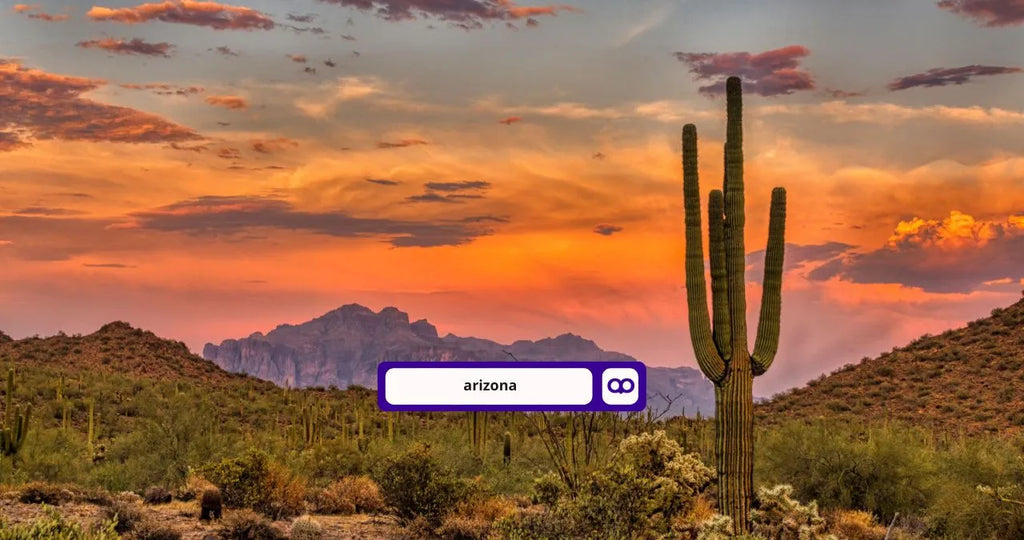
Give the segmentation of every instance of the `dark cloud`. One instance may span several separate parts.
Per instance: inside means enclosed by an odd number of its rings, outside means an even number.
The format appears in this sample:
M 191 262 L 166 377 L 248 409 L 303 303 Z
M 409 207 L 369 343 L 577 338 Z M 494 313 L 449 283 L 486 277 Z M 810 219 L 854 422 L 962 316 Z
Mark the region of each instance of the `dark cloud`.
M 511 116 L 499 120 L 498 123 L 509 125 L 522 121 L 522 118 L 518 116 Z
M 353 36 L 345 34 L 342 34 L 341 37 L 345 40 L 351 41 L 355 41 L 358 39 Z
M 811 54 L 808 48 L 798 45 L 793 45 L 756 54 L 745 52 L 719 53 L 690 53 L 678 52 L 674 53 L 677 59 L 689 65 L 697 80 L 711 82 L 699 88 L 700 92 L 711 95 L 724 94 L 726 77 L 739 76 L 743 80 L 745 92 L 766 96 L 786 95 L 797 91 L 814 89 L 815 84 L 810 73 L 799 69 L 801 59 Z
M 225 108 L 233 110 L 240 110 L 248 108 L 248 102 L 244 97 L 231 95 L 211 95 L 206 98 L 205 102 L 211 105 Z
M 323 62 L 325 66 L 332 68 L 336 67 L 336 63 L 331 59 L 328 59 Z
M 287 16 L 287 19 L 294 22 L 307 23 L 311 23 L 316 19 L 317 15 L 313 14 L 306 14 L 302 15 L 289 13 Z
M 307 56 L 300 54 L 288 54 L 287 57 L 292 61 L 298 63 L 307 63 Z
M 29 144 L 22 140 L 17 134 L 10 132 L 0 131 L 0 152 L 6 152 L 29 146 Z
M 427 141 L 418 139 L 405 139 L 395 142 L 381 141 L 377 143 L 377 148 L 383 149 L 401 148 L 418 145 L 425 145 L 429 144 Z
M 435 203 L 460 204 L 462 203 L 455 198 L 432 192 L 427 192 L 427 193 L 406 197 L 406 201 L 420 203 L 418 202 Z
M 233 50 L 226 46 L 219 46 L 215 48 L 210 50 L 217 52 L 219 54 L 226 56 L 239 56 L 238 52 Z
M 971 81 L 973 77 L 1015 73 L 1023 72 L 1021 68 L 1013 67 L 971 65 L 955 68 L 935 68 L 922 73 L 907 76 L 896 79 L 889 83 L 888 88 L 894 91 L 918 87 L 931 87 L 953 85 L 960 85 Z
M 283 137 L 273 138 L 275 139 L 250 140 L 252 150 L 264 154 L 271 154 L 276 153 L 297 147 L 299 142 Z
M 217 156 L 224 159 L 240 159 L 241 155 L 240 150 L 236 148 L 226 147 L 218 150 Z
M 168 145 L 168 148 L 175 150 L 181 151 L 185 151 L 197 153 L 201 153 L 209 150 L 209 146 L 205 144 L 187 145 L 173 142 Z
M 184 96 L 193 95 L 205 92 L 204 88 L 196 86 L 188 86 L 186 87 L 163 83 L 149 83 L 145 84 L 124 84 L 118 85 L 122 88 L 136 90 L 147 90 L 159 95 L 175 95 Z
M 509 218 L 486 215 L 481 216 L 472 216 L 461 219 L 464 223 L 479 223 L 486 222 L 503 223 L 507 223 L 511 220 L 507 219 Z
M 940 8 L 952 11 L 954 13 L 973 19 L 987 27 L 996 27 L 1018 25 L 1024 23 L 1024 4 L 1019 0 L 943 0 L 936 3 Z
M 606 155 L 601 152 L 597 152 L 591 155 L 592 159 L 601 160 L 605 159 Z
M 379 218 L 361 218 L 350 216 L 342 212 L 308 212 L 296 210 L 287 200 L 245 196 L 230 197 L 206 196 L 179 202 L 151 211 L 132 214 L 138 228 L 150 230 L 216 237 L 250 232 L 254 229 L 265 228 L 309 232 L 339 237 L 385 237 L 395 247 L 417 247 L 450 246 L 466 244 L 478 237 L 492 234 L 491 230 L 472 227 L 460 221 L 410 221 Z
M 310 66 L 306 66 L 303 70 L 303 72 L 311 75 L 315 75 L 317 72 L 316 68 L 314 68 Z
M 268 30 L 275 27 L 274 21 L 259 11 L 247 7 L 226 5 L 211 1 L 193 0 L 168 0 L 158 3 L 145 3 L 134 7 L 112 8 L 93 6 L 86 14 L 90 19 L 100 21 L 112 21 L 131 24 L 153 21 L 194 25 L 221 30 Z
M 309 33 L 315 35 L 322 35 L 327 33 L 325 29 L 321 27 L 299 27 L 290 25 L 286 25 L 287 28 L 297 33 Z
M 11 212 L 16 215 L 31 216 L 63 216 L 82 215 L 81 211 L 63 208 L 47 207 L 34 206 L 19 209 Z
M 528 26 L 535 26 L 537 22 L 534 16 L 553 16 L 560 12 L 572 12 L 580 10 L 568 5 L 528 6 L 517 6 L 510 0 L 321 0 L 321 2 L 356 8 L 361 10 L 374 12 L 377 16 L 390 21 L 400 21 L 421 18 L 434 18 L 454 23 L 459 27 L 467 29 L 482 28 L 484 22 L 526 19 Z
M 140 38 L 135 38 L 128 40 L 109 38 L 104 38 L 78 42 L 76 46 L 81 48 L 98 49 L 117 54 L 134 55 L 155 56 L 169 58 L 174 45 L 166 42 L 154 43 L 147 42 Z
M 83 263 L 82 266 L 92 268 L 122 269 L 136 268 L 134 265 L 128 265 L 120 263 Z
M 1016 281 L 1024 277 L 1024 215 L 1014 216 L 1002 223 L 979 221 L 958 212 L 953 212 L 950 217 L 942 221 L 914 219 L 900 224 L 886 246 L 865 253 L 847 253 L 826 263 L 809 273 L 809 278 L 816 280 L 835 278 L 858 283 L 894 283 L 938 293 L 969 293 L 991 282 L 1008 279 Z
M 24 67 L 16 61 L 0 59 L 0 117 L 5 126 L 19 132 L 19 140 L 25 143 L 24 137 L 46 140 L 68 140 L 143 143 L 184 141 L 202 138 L 191 129 L 170 122 L 158 116 L 133 109 L 105 104 L 82 98 L 82 94 L 96 89 L 106 84 L 101 80 L 62 75 Z
M 365 181 L 376 184 L 386 186 L 395 186 L 400 185 L 400 182 L 391 180 L 384 179 L 366 178 Z
M 605 236 L 610 236 L 618 232 L 620 232 L 624 229 L 622 227 L 613 225 L 605 224 L 600 224 L 595 226 L 593 230 L 594 233 Z
M 840 242 L 829 242 L 821 244 L 810 244 L 806 245 L 789 243 L 785 244 L 784 263 L 784 271 L 790 271 L 798 268 L 807 263 L 828 263 L 849 252 L 854 246 Z M 747 254 L 746 259 L 748 281 L 760 283 L 763 277 L 765 250 L 761 249 Z
M 833 89 L 829 88 L 824 90 L 825 94 L 833 98 L 846 98 L 859 97 L 865 95 L 865 92 L 847 91 L 839 89 Z
M 430 190 L 448 192 L 452 192 L 468 190 L 474 190 L 487 189 L 491 187 L 491 183 L 484 181 L 463 181 L 461 182 L 430 182 L 425 184 L 424 187 Z

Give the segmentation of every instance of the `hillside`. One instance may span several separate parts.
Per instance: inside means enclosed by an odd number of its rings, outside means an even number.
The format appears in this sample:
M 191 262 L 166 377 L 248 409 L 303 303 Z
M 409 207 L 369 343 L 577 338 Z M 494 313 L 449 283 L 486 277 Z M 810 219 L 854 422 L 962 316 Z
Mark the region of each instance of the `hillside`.
M 760 422 L 774 422 L 781 419 L 826 417 L 864 420 L 893 419 L 950 430 L 1001 432 L 1018 432 L 1024 428 L 1024 299 L 1006 308 L 993 310 L 991 316 L 971 322 L 966 327 L 947 331 L 937 336 L 923 336 L 906 346 L 856 364 L 850 364 L 805 386 L 777 396 L 757 407 L 756 412 Z
M 228 371 L 244 373 L 290 387 L 346 387 L 353 385 L 376 388 L 377 364 L 383 361 L 511 361 L 513 357 L 521 361 L 636 361 L 632 356 L 603 350 L 592 341 L 570 333 L 535 341 L 520 340 L 507 345 L 475 337 L 439 336 L 436 328 L 426 320 L 410 321 L 407 314 L 393 307 L 386 307 L 377 313 L 359 304 L 349 304 L 298 325 L 283 324 L 265 334 L 257 332 L 245 338 L 224 340 L 220 345 L 206 344 L 202 355 Z M 714 414 L 713 388 L 698 370 L 686 367 L 668 368 L 648 368 L 649 405 L 659 411 L 669 408 L 666 398 L 672 401 L 669 414 Z

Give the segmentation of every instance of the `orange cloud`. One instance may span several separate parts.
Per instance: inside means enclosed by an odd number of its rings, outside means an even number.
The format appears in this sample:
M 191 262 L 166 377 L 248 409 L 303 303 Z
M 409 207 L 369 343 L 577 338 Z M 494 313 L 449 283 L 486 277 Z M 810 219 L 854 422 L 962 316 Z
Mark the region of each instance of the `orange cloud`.
M 55 15 L 40 11 L 40 6 L 35 4 L 15 4 L 12 9 L 15 13 L 26 14 L 30 18 L 50 22 L 66 21 L 71 17 L 67 14 L 63 14 Z
M 403 139 L 396 142 L 381 141 L 377 143 L 377 148 L 383 149 L 400 148 L 418 145 L 428 145 L 429 142 L 419 139 Z
M 244 6 L 233 6 L 210 1 L 182 0 L 169 0 L 164 2 L 141 4 L 135 7 L 121 8 L 93 7 L 86 13 L 90 19 L 100 21 L 111 21 L 129 24 L 143 23 L 154 20 L 171 23 L 187 24 L 208 27 L 220 30 L 268 30 L 275 27 L 274 21 L 259 11 Z
M 498 123 L 509 125 L 522 121 L 522 117 L 516 116 L 510 116 L 499 120 Z
M 100 49 L 117 54 L 171 57 L 170 51 L 175 47 L 167 42 L 153 43 L 147 42 L 139 38 L 135 38 L 128 40 L 109 38 L 104 38 L 78 42 L 76 45 L 81 48 L 87 48 Z
M 278 137 L 280 138 L 261 140 L 255 140 L 251 141 L 251 146 L 254 151 L 264 154 L 270 154 L 279 152 L 290 148 L 294 148 L 298 146 L 298 142 L 284 137 Z
M 240 110 L 247 109 L 249 105 L 247 100 L 244 97 L 231 95 L 211 95 L 206 98 L 205 102 L 211 105 L 225 108 L 233 110 Z
M 104 104 L 83 98 L 82 94 L 103 86 L 105 81 L 73 76 L 67 76 L 24 67 L 16 61 L 0 59 L 0 105 L 5 123 L 26 135 L 38 139 L 50 139 L 141 143 L 181 141 L 202 138 L 191 129 L 175 124 L 155 115 L 129 108 Z

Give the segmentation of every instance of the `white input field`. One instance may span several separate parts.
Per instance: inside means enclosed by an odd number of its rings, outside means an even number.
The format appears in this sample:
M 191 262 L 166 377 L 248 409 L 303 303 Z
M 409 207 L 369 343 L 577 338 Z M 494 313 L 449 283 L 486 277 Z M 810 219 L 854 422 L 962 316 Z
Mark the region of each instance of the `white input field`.
M 404 368 L 398 367 L 386 370 L 384 385 L 386 401 L 392 405 L 426 406 L 443 405 L 536 405 L 556 406 L 589 404 L 593 398 L 593 374 L 588 368 Z M 511 391 L 511 383 L 515 383 L 515 389 Z M 491 386 L 498 389 L 483 389 Z

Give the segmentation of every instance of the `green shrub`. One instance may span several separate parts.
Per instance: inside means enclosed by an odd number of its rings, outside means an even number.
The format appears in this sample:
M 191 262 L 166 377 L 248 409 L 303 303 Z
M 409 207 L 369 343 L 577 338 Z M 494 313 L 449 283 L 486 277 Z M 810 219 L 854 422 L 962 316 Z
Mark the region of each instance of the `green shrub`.
M 375 470 L 374 476 L 383 493 L 384 501 L 393 508 L 399 519 L 406 523 L 418 517 L 423 517 L 432 527 L 437 527 L 445 516 L 461 501 L 468 497 L 468 487 L 446 467 L 442 465 L 435 459 L 426 445 L 416 444 L 397 457 L 385 459 Z
M 85 528 L 79 523 L 67 520 L 55 509 L 50 508 L 44 517 L 39 518 L 32 522 L 9 526 L 0 519 L 0 540 L 116 540 L 121 538 L 114 529 L 116 524 L 111 521 L 106 521 L 90 529 Z
M 219 488 L 226 506 L 237 508 L 249 508 L 277 519 L 301 514 L 304 510 L 306 491 L 304 482 L 290 473 L 284 466 L 272 462 L 268 454 L 257 450 L 251 450 L 242 457 L 226 459 L 202 469 L 203 476 Z
M 756 497 L 756 508 L 751 511 L 752 534 L 771 539 L 816 540 L 837 540 L 833 535 L 826 533 L 826 522 L 818 513 L 817 503 L 813 501 L 805 505 L 792 498 L 793 487 L 788 485 L 778 485 L 771 488 L 760 487 Z

